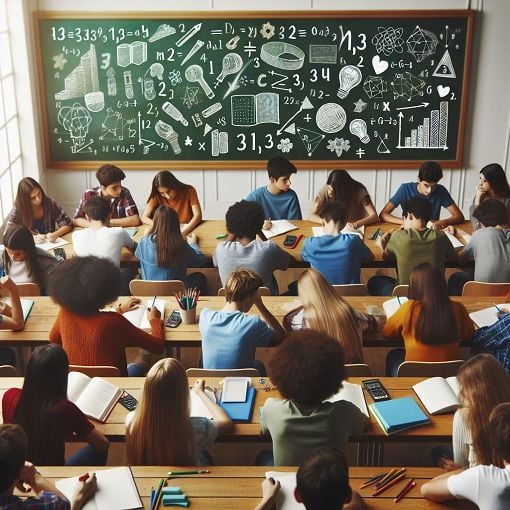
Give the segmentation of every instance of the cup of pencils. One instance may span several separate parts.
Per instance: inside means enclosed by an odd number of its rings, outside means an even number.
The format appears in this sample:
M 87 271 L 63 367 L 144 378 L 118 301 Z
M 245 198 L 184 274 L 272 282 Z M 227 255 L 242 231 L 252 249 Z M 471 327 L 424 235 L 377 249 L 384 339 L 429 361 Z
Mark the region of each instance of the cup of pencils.
M 189 288 L 182 292 L 175 293 L 176 299 L 180 308 L 180 313 L 182 320 L 183 324 L 193 324 L 197 323 L 196 316 L 197 303 L 200 295 L 200 291 L 195 288 Z

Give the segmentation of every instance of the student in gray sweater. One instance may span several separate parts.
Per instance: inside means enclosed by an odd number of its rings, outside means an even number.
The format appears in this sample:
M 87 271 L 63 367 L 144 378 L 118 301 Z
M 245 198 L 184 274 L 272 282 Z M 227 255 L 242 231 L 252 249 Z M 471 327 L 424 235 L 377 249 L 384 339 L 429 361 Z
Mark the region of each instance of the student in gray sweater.
M 272 295 L 278 295 L 278 286 L 273 274 L 276 269 L 287 270 L 291 256 L 270 240 L 263 241 L 256 238 L 264 223 L 264 213 L 262 207 L 256 202 L 242 200 L 232 205 L 226 213 L 226 224 L 228 236 L 226 241 L 221 242 L 217 245 L 214 263 L 218 268 L 221 281 L 224 286 L 230 273 L 239 268 L 247 268 L 257 273 L 263 281 L 263 285 L 269 288 Z
M 449 295 L 461 295 L 464 284 L 472 280 L 489 283 L 503 283 L 510 282 L 510 231 L 507 224 L 507 211 L 505 206 L 500 200 L 493 198 L 485 199 L 473 212 L 473 216 L 480 222 L 480 228 L 474 232 L 469 242 L 459 254 L 460 261 L 465 263 L 471 260 L 475 263 L 474 271 L 463 271 L 452 274 L 448 282 Z M 459 230 L 460 235 L 466 233 Z

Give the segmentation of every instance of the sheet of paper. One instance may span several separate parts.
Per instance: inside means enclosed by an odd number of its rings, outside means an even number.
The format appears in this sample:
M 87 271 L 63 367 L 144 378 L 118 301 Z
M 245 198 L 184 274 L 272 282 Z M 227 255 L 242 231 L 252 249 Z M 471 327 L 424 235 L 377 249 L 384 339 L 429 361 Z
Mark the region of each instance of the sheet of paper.
M 478 327 L 491 326 L 498 321 L 498 311 L 495 305 L 491 307 L 474 312 L 470 313 L 469 315 L 471 319 Z M 510 310 L 510 303 L 504 303 L 496 305 L 501 310 Z
M 48 242 L 37 244 L 35 245 L 38 247 L 43 249 L 44 250 L 48 251 L 65 245 L 70 244 L 70 242 L 62 238 L 58 237 L 55 241 L 56 242 Z
M 464 245 L 458 238 L 453 235 L 447 232 L 445 232 L 446 235 L 455 249 L 458 248 L 462 248 L 465 246 Z
M 294 224 L 287 220 L 271 220 L 272 228 L 268 230 L 263 229 L 262 231 L 266 238 L 269 239 L 276 236 L 298 229 L 298 226 L 294 225 Z
M 305 506 L 302 504 L 297 502 L 294 496 L 294 492 L 296 485 L 296 473 L 270 471 L 265 474 L 266 478 L 272 478 L 280 482 L 281 487 L 277 497 L 277 510 L 305 510 Z
M 346 226 L 341 231 L 341 233 L 348 234 L 354 234 L 359 236 L 362 237 L 364 236 L 365 227 L 363 226 L 359 228 L 354 231 L 350 229 L 350 228 Z M 312 230 L 314 237 L 319 237 L 325 235 L 324 230 L 323 232 L 323 227 L 315 226 L 311 228 L 313 229 Z

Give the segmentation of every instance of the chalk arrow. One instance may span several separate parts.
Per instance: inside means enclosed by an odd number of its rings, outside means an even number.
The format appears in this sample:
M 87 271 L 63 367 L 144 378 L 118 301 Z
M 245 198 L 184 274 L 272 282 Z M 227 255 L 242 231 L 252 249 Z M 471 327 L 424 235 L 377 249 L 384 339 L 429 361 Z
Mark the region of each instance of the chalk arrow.
M 396 110 L 404 110 L 408 109 L 421 108 L 429 106 L 429 103 L 427 102 L 423 102 L 421 103 L 422 104 L 405 107 L 396 108 Z

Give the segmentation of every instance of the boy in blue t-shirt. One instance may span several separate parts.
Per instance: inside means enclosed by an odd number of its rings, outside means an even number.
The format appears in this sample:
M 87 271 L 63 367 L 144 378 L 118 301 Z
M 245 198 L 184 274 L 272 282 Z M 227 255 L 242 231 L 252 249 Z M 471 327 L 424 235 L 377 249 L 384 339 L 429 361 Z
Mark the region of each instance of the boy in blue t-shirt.
M 322 273 L 330 284 L 353 284 L 360 283 L 360 271 L 361 263 L 373 260 L 373 254 L 363 242 L 357 233 L 341 233 L 346 223 L 346 208 L 339 202 L 329 202 L 322 209 L 320 213 L 324 235 L 319 237 L 310 237 L 306 239 L 301 254 L 303 260 L 310 263 L 311 267 Z
M 226 305 L 220 310 L 203 309 L 200 314 L 199 327 L 202 339 L 203 368 L 210 369 L 258 368 L 261 375 L 265 375 L 264 365 L 255 359 L 256 347 L 265 347 L 279 343 L 285 335 L 285 331 L 278 321 L 264 305 L 258 291 L 263 282 L 256 273 L 248 269 L 238 269 L 230 274 L 225 285 Z M 254 304 L 263 318 L 247 314 Z
M 260 187 L 249 193 L 245 200 L 250 201 L 256 201 L 262 206 L 266 220 L 264 224 L 264 229 L 271 229 L 271 219 L 276 219 L 301 220 L 302 216 L 298 198 L 296 192 L 290 189 L 291 181 L 289 177 L 297 172 L 295 165 L 285 158 L 280 156 L 276 156 L 268 160 L 267 165 L 267 169 L 270 183 L 266 186 Z
M 418 197 L 423 198 L 430 202 L 432 207 L 431 224 L 434 229 L 440 230 L 449 225 L 453 225 L 464 221 L 464 216 L 445 187 L 437 183 L 443 176 L 442 168 L 436 161 L 426 161 L 420 166 L 418 177 L 418 183 L 402 183 L 396 192 L 382 210 L 380 214 L 381 221 L 402 225 L 403 219 L 392 214 L 393 210 L 400 206 L 411 198 Z M 439 219 L 442 206 L 450 212 L 451 217 L 441 220 Z

